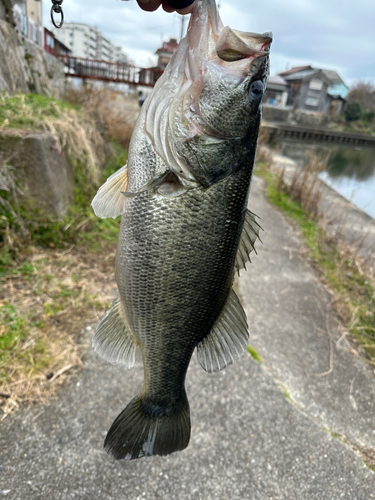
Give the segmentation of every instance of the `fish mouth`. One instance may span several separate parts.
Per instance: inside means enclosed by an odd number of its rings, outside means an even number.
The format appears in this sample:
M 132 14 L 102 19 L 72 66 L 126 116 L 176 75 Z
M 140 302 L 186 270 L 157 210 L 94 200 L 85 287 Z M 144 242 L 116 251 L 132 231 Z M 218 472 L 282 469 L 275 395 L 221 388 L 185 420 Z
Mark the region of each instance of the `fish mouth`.
M 272 33 L 268 32 L 263 34 L 259 34 L 250 32 L 244 32 L 225 27 L 221 32 L 216 43 L 216 53 L 221 60 L 228 62 L 233 62 L 245 59 L 249 59 L 253 60 L 258 57 L 263 56 L 268 56 L 272 40 Z

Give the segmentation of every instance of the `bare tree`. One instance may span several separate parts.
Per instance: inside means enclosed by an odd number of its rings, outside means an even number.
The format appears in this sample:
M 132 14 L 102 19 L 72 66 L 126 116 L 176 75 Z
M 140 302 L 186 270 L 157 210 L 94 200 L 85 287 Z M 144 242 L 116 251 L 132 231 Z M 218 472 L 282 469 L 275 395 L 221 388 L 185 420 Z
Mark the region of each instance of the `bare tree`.
M 370 82 L 363 81 L 359 81 L 354 85 L 352 86 L 348 95 L 347 98 L 348 101 L 357 101 L 360 103 L 361 107 L 364 112 L 375 111 L 375 86 Z

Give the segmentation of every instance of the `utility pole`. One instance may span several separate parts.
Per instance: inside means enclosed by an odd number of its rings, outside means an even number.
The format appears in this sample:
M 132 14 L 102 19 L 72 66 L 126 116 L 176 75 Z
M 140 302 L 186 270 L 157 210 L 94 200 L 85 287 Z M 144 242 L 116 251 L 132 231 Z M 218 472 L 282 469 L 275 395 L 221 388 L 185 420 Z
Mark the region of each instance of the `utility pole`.
M 181 21 L 181 27 L 180 40 L 182 39 L 184 32 L 185 16 L 186 15 L 183 15 Z

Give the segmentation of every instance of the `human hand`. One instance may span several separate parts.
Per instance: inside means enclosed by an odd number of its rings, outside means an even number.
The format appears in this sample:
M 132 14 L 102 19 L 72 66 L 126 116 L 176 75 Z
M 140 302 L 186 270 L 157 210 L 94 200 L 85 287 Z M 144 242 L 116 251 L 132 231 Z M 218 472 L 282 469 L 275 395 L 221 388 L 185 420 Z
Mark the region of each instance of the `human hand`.
M 193 10 L 194 4 L 194 0 L 136 0 L 141 8 L 146 11 L 154 11 L 158 9 L 161 4 L 163 9 L 167 12 L 173 12 L 176 10 L 178 13 L 183 15 L 188 14 Z

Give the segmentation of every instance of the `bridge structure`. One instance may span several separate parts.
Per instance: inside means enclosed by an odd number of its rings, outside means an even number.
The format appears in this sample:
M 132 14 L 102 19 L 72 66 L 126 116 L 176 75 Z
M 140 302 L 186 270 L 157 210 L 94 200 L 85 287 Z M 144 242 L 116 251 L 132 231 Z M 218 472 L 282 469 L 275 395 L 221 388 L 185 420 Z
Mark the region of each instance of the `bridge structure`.
M 94 80 L 126 84 L 133 86 L 139 85 L 153 87 L 163 73 L 162 69 L 156 67 L 152 68 L 142 68 L 123 63 L 81 58 L 61 54 L 57 56 L 65 65 L 65 76 L 69 77 Z

